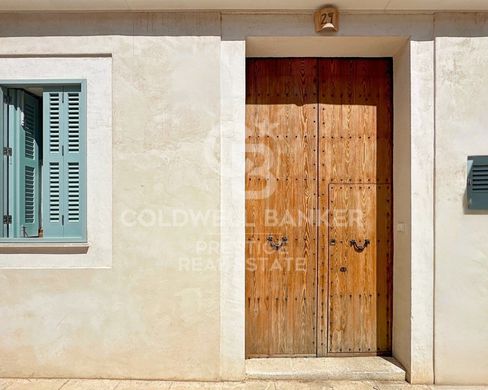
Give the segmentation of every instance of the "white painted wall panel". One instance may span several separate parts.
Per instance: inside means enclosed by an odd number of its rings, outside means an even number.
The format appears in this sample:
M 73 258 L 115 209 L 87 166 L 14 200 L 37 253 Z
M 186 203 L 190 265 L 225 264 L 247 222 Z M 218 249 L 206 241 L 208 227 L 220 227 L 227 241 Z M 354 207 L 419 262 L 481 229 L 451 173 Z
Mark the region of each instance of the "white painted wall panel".
M 485 68 L 488 61 L 488 15 L 449 15 L 437 15 L 436 22 L 436 230 L 435 301 L 435 370 L 437 383 L 472 384 L 488 384 L 488 212 L 471 212 L 467 210 L 465 193 L 467 173 L 466 162 L 468 155 L 488 154 L 488 73 Z

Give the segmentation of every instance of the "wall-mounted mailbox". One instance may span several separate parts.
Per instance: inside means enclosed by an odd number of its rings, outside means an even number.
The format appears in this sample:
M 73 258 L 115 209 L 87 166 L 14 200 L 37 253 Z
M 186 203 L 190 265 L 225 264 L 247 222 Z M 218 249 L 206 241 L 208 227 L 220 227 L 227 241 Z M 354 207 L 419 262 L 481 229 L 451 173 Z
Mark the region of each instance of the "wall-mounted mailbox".
M 488 156 L 468 156 L 468 169 L 467 192 L 468 209 L 479 210 L 488 210 Z

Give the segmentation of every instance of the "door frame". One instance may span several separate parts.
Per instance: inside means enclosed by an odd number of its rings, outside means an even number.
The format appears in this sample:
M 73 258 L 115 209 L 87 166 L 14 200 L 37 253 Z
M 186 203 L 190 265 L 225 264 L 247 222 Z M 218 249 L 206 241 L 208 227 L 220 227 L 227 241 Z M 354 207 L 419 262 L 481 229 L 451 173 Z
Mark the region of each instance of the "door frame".
M 415 383 L 430 383 L 433 379 L 433 305 L 429 303 L 433 297 L 433 151 L 434 141 L 433 108 L 427 104 L 433 96 L 433 47 L 430 42 L 420 44 L 405 37 L 397 37 L 395 44 L 389 46 L 390 55 L 385 55 L 385 49 L 377 37 L 314 37 L 307 38 L 310 57 L 366 57 L 364 50 L 369 50 L 369 57 L 391 56 L 393 60 L 394 121 L 393 182 L 394 225 L 393 314 L 393 356 L 406 368 L 408 379 Z M 221 42 L 221 195 L 221 284 L 220 303 L 221 329 L 220 354 L 221 358 L 220 375 L 222 379 L 242 379 L 245 375 L 245 301 L 245 139 L 245 60 L 246 56 L 293 57 L 302 52 L 303 37 L 284 37 L 277 43 L 270 46 L 270 40 L 276 42 L 276 37 L 254 37 Z M 325 46 L 331 55 L 324 55 Z M 369 39 L 370 44 L 365 48 L 364 43 Z

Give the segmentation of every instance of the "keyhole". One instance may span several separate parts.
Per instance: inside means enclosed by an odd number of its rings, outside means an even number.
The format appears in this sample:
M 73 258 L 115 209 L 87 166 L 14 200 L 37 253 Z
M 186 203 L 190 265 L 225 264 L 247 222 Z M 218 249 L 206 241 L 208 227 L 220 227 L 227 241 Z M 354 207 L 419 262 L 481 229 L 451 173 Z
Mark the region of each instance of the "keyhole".
M 341 267 L 340 270 L 340 272 L 346 272 L 347 270 L 347 268 L 345 267 Z

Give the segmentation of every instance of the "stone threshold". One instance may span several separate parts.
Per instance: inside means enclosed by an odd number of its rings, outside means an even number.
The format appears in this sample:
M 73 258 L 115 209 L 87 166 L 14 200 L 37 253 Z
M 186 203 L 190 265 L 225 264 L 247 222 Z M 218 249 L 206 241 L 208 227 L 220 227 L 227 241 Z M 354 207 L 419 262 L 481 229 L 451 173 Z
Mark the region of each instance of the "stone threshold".
M 314 358 L 256 358 L 246 360 L 246 376 L 249 379 L 266 380 L 318 380 L 341 381 L 366 381 L 399 382 L 405 381 L 406 377 L 406 372 L 394 358 L 373 356 L 375 357 L 336 357 Z

